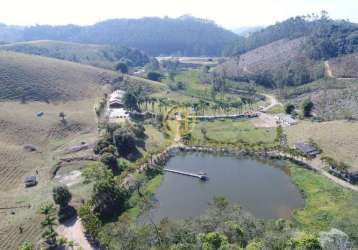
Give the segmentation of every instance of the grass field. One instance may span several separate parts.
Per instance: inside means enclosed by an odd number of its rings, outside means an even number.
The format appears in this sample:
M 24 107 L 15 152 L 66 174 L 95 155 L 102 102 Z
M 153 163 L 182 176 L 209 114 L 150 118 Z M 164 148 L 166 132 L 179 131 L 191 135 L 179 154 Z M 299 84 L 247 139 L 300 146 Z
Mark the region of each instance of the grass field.
M 314 172 L 295 166 L 290 168 L 291 177 L 298 187 L 303 191 L 305 198 L 305 207 L 294 212 L 293 217 L 293 221 L 301 228 L 307 231 L 319 233 L 319 231 L 328 230 L 333 227 L 336 227 L 349 234 L 351 240 L 354 240 L 356 245 L 358 244 L 358 216 L 358 194 L 339 186 L 328 179 Z
M 266 143 L 273 143 L 275 138 L 276 134 L 275 130 L 270 128 L 265 129 L 261 128 L 255 128 L 250 121 L 234 121 L 227 120 L 223 121 L 201 122 L 195 126 L 193 130 L 192 135 L 195 141 L 205 141 L 205 140 L 201 131 L 204 127 L 207 131 L 207 137 L 212 140 L 223 143 L 235 143 L 239 141 L 242 141 L 253 144 L 261 142 Z
M 329 156 L 338 161 L 342 161 L 350 165 L 355 169 L 358 170 L 358 122 L 334 121 L 317 123 L 313 123 L 309 121 L 303 121 L 294 126 L 286 127 L 285 130 L 287 134 L 289 144 L 291 145 L 297 142 L 307 141 L 310 137 L 323 149 L 323 155 Z
M 0 249 L 16 249 L 17 245 L 24 240 L 37 240 L 41 232 L 39 207 L 42 203 L 51 199 L 51 188 L 57 183 L 50 180 L 50 171 L 59 157 L 63 156 L 63 150 L 70 146 L 79 145 L 81 141 L 92 143 L 97 137 L 97 128 L 95 116 L 93 111 L 94 99 L 75 101 L 64 103 L 53 103 L 49 104 L 37 102 L 31 102 L 23 105 L 17 102 L 0 102 L 0 192 L 1 208 L 31 205 L 31 208 L 5 209 L 0 212 Z M 86 197 L 88 187 L 79 185 L 71 187 L 74 197 L 73 202 L 78 204 L 80 196 Z M 38 185 L 32 188 L 24 189 L 23 180 L 27 175 L 35 175 L 38 169 Z M 28 152 L 22 147 L 26 144 L 31 144 L 37 147 L 38 152 Z M 60 123 L 59 112 L 66 113 L 67 127 Z M 42 117 L 37 117 L 36 113 L 41 111 L 45 112 Z M 18 227 L 23 226 L 24 232 L 20 235 Z M 68 169 L 74 167 L 69 164 Z M 72 157 L 78 154 L 71 154 Z M 16 214 L 11 214 L 12 210 Z
M 284 112 L 284 107 L 281 105 L 278 104 L 272 107 L 268 110 L 266 111 L 273 114 L 284 113 L 285 111 Z

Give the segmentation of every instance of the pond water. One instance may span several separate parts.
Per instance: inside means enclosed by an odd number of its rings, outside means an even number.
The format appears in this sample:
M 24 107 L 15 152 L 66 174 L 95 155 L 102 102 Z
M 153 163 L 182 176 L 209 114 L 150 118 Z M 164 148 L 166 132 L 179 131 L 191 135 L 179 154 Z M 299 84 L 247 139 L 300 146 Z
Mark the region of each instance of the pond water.
M 197 173 L 201 171 L 205 172 L 210 179 L 207 181 L 201 181 L 196 178 L 168 172 L 165 172 L 162 182 L 154 195 L 152 207 L 149 211 L 151 218 L 157 222 L 166 217 L 174 219 L 186 219 L 197 216 L 203 213 L 215 196 L 225 196 L 230 202 L 237 203 L 255 216 L 263 219 L 284 218 L 288 218 L 295 208 L 299 208 L 304 206 L 304 200 L 298 189 L 292 182 L 289 176 L 280 168 L 252 159 L 213 155 L 205 153 L 179 153 L 170 159 L 165 167 L 167 168 Z

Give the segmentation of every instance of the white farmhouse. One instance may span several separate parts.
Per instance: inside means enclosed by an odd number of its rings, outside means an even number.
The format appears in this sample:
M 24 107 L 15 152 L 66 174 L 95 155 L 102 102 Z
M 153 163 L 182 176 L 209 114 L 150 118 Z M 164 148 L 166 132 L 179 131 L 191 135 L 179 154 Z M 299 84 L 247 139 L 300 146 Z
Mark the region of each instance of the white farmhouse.
M 121 90 L 116 90 L 110 95 L 107 114 L 110 121 L 113 122 L 119 121 L 123 119 L 125 119 L 123 120 L 129 119 L 129 112 L 124 108 L 124 104 L 123 99 L 125 92 Z

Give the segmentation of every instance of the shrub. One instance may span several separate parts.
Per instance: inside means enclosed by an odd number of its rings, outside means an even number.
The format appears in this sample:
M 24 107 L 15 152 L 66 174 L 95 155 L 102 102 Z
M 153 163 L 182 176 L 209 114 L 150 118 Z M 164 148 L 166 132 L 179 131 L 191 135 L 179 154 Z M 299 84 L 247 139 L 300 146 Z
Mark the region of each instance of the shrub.
M 113 170 L 111 171 L 116 171 L 118 168 L 117 162 L 117 158 L 113 154 L 109 153 L 106 152 L 105 154 L 104 152 L 100 159 L 101 162 L 109 168 Z
M 292 114 L 295 109 L 295 106 L 294 105 L 289 103 L 289 105 L 288 103 L 285 107 L 285 110 L 286 114 Z
M 128 67 L 126 63 L 124 62 L 119 62 L 116 66 L 116 70 L 124 74 L 127 74 L 128 72 Z
M 162 75 L 160 73 L 153 71 L 149 72 L 148 71 L 147 77 L 149 80 L 156 81 L 160 81 L 162 77 Z
M 308 99 L 306 100 L 302 103 L 302 108 L 304 117 L 310 117 L 313 109 L 314 107 L 314 105 L 312 101 Z
M 19 247 L 18 250 L 33 250 L 34 248 L 33 249 L 33 244 L 31 242 L 27 241 L 23 242 Z
M 86 233 L 90 235 L 91 237 L 96 238 L 98 235 L 102 226 L 102 224 L 98 217 L 92 212 L 91 206 L 89 202 L 84 203 L 79 210 L 79 215 L 81 219 L 81 221 L 85 229 Z
M 67 186 L 59 186 L 53 188 L 53 198 L 55 203 L 59 205 L 59 206 L 63 208 L 64 207 L 68 206 L 68 204 L 72 198 L 72 196 Z

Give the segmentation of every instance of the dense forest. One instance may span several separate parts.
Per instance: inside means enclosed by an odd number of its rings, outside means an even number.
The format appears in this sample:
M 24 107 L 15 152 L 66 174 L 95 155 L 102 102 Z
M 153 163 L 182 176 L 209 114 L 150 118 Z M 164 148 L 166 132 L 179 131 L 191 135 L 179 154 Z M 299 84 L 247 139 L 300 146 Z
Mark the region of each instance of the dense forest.
M 220 27 L 213 22 L 208 20 L 195 18 L 190 16 L 184 16 L 177 18 L 157 18 L 125 19 L 117 19 L 101 22 L 91 26 L 78 26 L 74 25 L 58 26 L 39 25 L 20 29 L 19 27 L 3 26 L 0 27 L 0 41 L 8 42 L 19 41 L 46 40 L 54 40 L 84 43 L 120 45 L 139 49 L 151 55 L 174 55 L 197 56 L 203 55 L 210 56 L 219 56 L 225 47 L 234 42 L 238 36 L 231 32 Z M 14 35 L 10 36 L 12 31 Z
M 81 63 L 105 68 L 114 69 L 116 64 L 119 62 L 123 62 L 132 67 L 143 66 L 149 62 L 149 58 L 146 54 L 139 50 L 122 46 L 98 45 L 94 45 L 75 43 L 54 41 L 44 40 L 38 41 L 15 43 L 0 45 L 0 50 L 12 51 L 22 53 L 42 56 L 49 57 Z

